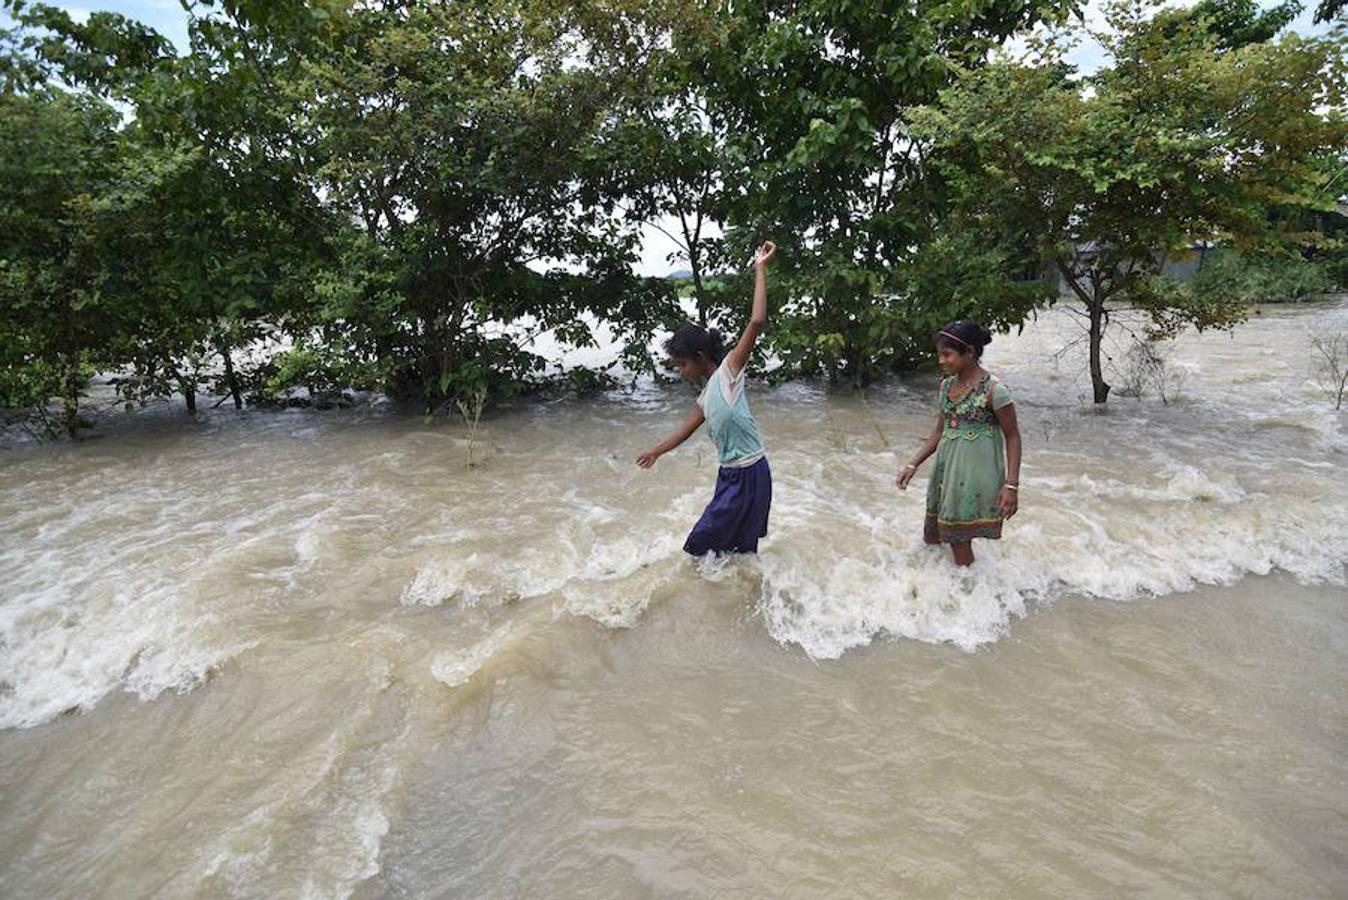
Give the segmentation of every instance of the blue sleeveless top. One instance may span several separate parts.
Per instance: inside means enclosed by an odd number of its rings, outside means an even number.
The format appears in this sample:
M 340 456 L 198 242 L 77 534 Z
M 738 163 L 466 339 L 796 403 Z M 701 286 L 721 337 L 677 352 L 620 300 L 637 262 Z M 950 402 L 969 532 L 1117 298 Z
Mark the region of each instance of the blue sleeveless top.
M 746 373 L 743 369 L 736 375 L 732 375 L 728 359 L 722 361 L 707 383 L 698 399 L 708 426 L 710 437 L 717 450 L 720 463 L 723 467 L 740 468 L 752 465 L 765 456 L 765 450 L 757 425 L 749 409 L 746 392 Z

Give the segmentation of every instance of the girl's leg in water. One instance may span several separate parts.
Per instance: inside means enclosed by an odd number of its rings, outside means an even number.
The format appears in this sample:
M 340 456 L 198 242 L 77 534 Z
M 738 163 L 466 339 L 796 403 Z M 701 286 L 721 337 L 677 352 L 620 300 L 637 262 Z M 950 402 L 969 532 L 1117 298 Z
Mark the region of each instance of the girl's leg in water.
M 951 548 L 955 564 L 962 567 L 971 565 L 974 560 L 974 556 L 971 542 L 955 543 L 951 544 Z

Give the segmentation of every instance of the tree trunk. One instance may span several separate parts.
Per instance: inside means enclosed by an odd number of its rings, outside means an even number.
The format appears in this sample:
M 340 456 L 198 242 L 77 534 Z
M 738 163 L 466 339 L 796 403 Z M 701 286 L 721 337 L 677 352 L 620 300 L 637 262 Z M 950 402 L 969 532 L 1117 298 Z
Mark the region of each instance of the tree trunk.
M 694 285 L 695 301 L 698 313 L 699 325 L 705 329 L 707 325 L 707 316 L 706 305 L 704 297 L 700 270 L 698 264 L 690 253 L 690 263 Z
M 424 415 L 433 415 L 437 408 L 448 405 L 456 390 L 450 374 L 456 360 L 456 341 L 466 305 L 461 302 L 455 312 L 447 318 L 433 308 L 422 306 L 418 314 L 421 321 L 420 357 L 415 364 L 420 382 L 415 388 Z
M 231 351 L 228 345 L 222 342 L 220 352 L 223 359 L 230 393 L 233 397 L 235 408 L 240 411 L 242 407 L 241 393 L 236 373 L 232 362 Z
M 185 375 L 179 371 L 175 371 L 174 374 L 179 385 L 179 390 L 184 398 L 188 414 L 195 416 L 197 412 L 196 397 L 196 380 Z
M 1103 334 L 1104 305 L 1097 289 L 1093 294 L 1089 309 L 1090 320 L 1089 335 L 1089 364 L 1095 404 L 1105 404 L 1111 388 L 1104 380 L 1101 359 L 1101 349 Z
M 1095 404 L 1105 404 L 1111 388 L 1104 380 L 1101 358 L 1105 311 L 1105 301 L 1109 292 L 1102 290 L 1099 273 L 1091 273 L 1089 277 L 1091 290 L 1088 294 L 1081 282 L 1081 274 L 1074 265 L 1060 258 L 1055 263 L 1064 281 L 1085 308 L 1089 317 L 1089 369 L 1092 381 Z
M 698 314 L 698 324 L 705 329 L 707 325 L 707 315 L 698 242 L 700 238 L 702 215 L 699 207 L 695 225 L 691 230 L 681 204 L 678 211 L 685 244 L 687 250 L 691 275 L 693 281 L 695 304 Z
M 67 369 L 64 380 L 64 392 L 62 397 L 63 405 L 63 423 L 70 438 L 77 438 L 80 421 L 78 415 L 79 391 L 80 383 L 78 354 L 72 354 L 67 357 Z

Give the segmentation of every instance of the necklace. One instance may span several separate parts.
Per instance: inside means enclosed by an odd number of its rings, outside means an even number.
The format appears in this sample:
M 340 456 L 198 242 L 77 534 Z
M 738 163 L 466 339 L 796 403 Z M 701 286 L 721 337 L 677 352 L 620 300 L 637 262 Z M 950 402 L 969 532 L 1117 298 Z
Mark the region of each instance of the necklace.
M 969 396 L 980 381 L 978 377 L 970 379 L 966 384 L 962 385 L 957 380 L 948 393 L 949 398 L 952 404 L 957 403 Z M 965 389 L 956 397 L 956 390 L 961 387 Z

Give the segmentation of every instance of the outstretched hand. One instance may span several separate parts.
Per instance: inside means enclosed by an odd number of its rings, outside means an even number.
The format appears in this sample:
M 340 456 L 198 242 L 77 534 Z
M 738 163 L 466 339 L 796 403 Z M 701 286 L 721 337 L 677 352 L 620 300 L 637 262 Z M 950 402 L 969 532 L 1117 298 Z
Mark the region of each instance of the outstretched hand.
M 656 451 L 649 451 L 639 455 L 636 460 L 636 464 L 643 469 L 649 469 L 654 465 L 659 455 Z
M 754 265 L 760 267 L 765 267 L 770 260 L 774 257 L 776 250 L 775 242 L 770 241 L 765 241 L 757 250 L 754 257 Z

